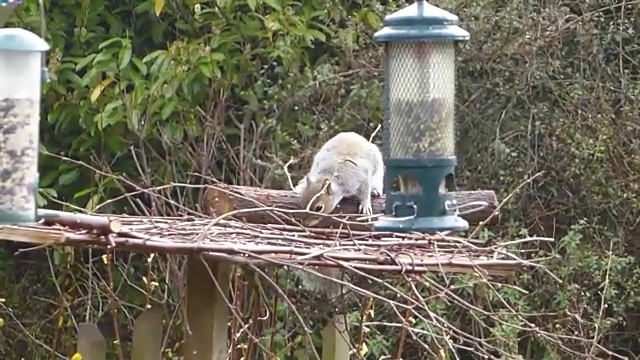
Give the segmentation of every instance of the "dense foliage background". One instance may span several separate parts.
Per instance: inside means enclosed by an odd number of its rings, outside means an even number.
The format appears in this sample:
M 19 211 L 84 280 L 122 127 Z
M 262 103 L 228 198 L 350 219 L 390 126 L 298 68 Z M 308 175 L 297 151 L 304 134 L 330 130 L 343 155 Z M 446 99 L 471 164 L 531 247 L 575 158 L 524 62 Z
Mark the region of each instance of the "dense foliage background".
M 371 34 L 382 27 L 382 17 L 405 5 L 404 1 L 343 0 L 282 0 L 152 1 L 60 0 L 46 3 L 47 40 L 53 46 L 47 58 L 52 81 L 44 86 L 41 170 L 42 204 L 52 208 L 81 208 L 88 211 L 141 213 L 147 198 L 117 200 L 123 192 L 170 183 L 203 184 L 202 174 L 236 184 L 276 187 L 285 186 L 282 166 L 292 155 L 299 159 L 298 170 L 307 162 L 315 147 L 337 131 L 354 129 L 367 135 L 382 121 L 380 47 L 371 41 Z M 529 234 L 555 237 L 555 245 L 542 245 L 537 256 L 549 256 L 548 268 L 561 279 L 561 283 L 539 273 L 524 273 L 514 282 L 528 293 L 504 290 L 504 296 L 533 324 L 564 341 L 562 346 L 518 330 L 518 325 L 494 324 L 475 333 L 526 359 L 571 359 L 577 353 L 603 359 L 609 356 L 582 339 L 589 339 L 622 356 L 639 356 L 640 265 L 636 259 L 639 215 L 640 134 L 638 96 L 640 7 L 636 1 L 550 1 L 440 0 L 432 3 L 458 15 L 473 39 L 460 47 L 458 68 L 459 186 L 465 189 L 493 189 L 503 199 L 534 174 L 544 173 L 528 183 L 506 204 L 504 221 L 487 236 L 514 238 Z M 75 316 L 100 320 L 110 327 L 108 296 L 90 292 L 91 287 L 101 288 L 85 264 L 101 265 L 100 257 L 54 250 L 15 253 L 14 246 L 4 246 L 0 252 L 0 348 L 3 359 L 42 358 L 53 351 L 72 354 Z M 26 1 L 10 24 L 41 32 L 37 2 Z M 393 353 L 395 337 L 371 334 L 369 350 L 373 359 Z M 135 313 L 149 300 L 139 291 L 122 289 L 123 307 Z M 197 207 L 197 192 L 172 189 L 165 194 L 184 206 Z M 468 329 L 470 321 L 463 312 L 444 306 L 437 308 L 452 324 Z M 140 269 L 121 267 L 116 281 L 141 285 Z M 167 204 L 151 209 L 158 215 L 177 211 Z M 419 353 L 407 348 L 404 359 L 420 359 Z M 158 264 L 159 279 L 167 270 Z M 131 318 L 121 315 L 123 328 Z

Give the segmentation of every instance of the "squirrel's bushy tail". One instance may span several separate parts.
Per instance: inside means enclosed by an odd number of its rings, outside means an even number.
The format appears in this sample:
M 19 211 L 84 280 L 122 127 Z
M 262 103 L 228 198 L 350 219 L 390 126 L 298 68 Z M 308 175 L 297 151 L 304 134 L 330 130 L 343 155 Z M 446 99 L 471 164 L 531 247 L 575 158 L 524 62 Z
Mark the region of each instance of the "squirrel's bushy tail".
M 295 269 L 294 272 L 306 289 L 315 293 L 319 293 L 325 295 L 330 298 L 336 297 L 347 291 L 341 284 L 335 281 L 318 276 L 308 271 L 299 269 Z M 331 278 L 347 281 L 346 276 L 342 270 L 337 268 L 317 268 L 313 267 L 314 271 Z

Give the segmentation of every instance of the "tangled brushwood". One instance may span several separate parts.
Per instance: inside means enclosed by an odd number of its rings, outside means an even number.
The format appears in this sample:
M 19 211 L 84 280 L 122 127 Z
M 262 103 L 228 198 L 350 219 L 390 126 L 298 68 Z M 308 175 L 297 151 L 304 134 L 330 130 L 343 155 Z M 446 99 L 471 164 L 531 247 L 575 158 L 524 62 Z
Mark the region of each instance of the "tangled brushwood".
M 232 208 L 238 203 L 225 203 L 220 194 L 227 193 L 229 199 L 234 198 L 233 187 L 221 184 L 213 187 L 220 208 L 227 208 L 224 213 L 214 217 L 202 215 L 175 217 L 153 217 L 90 215 L 40 210 L 42 221 L 35 226 L 0 226 L 0 238 L 34 244 L 61 245 L 168 255 L 161 258 L 175 259 L 174 254 L 198 254 L 213 262 L 235 263 L 241 271 L 233 272 L 230 280 L 232 295 L 229 303 L 232 307 L 246 309 L 246 314 L 232 310 L 234 331 L 231 344 L 252 344 L 246 358 L 258 358 L 257 352 L 273 353 L 274 348 L 257 345 L 266 338 L 275 341 L 274 333 L 268 331 L 277 316 L 285 316 L 284 330 L 304 329 L 307 334 L 320 323 L 343 316 L 352 324 L 350 333 L 352 349 L 364 356 L 372 346 L 379 346 L 383 335 L 395 334 L 399 340 L 389 352 L 400 357 L 413 351 L 441 359 L 475 353 L 486 358 L 510 358 L 519 352 L 500 337 L 514 333 L 537 338 L 579 358 L 588 358 L 566 347 L 567 341 L 536 327 L 509 299 L 508 293 L 527 293 L 513 283 L 514 274 L 522 271 L 556 280 L 533 254 L 521 250 L 527 243 L 534 249 L 539 242 L 553 241 L 546 238 L 527 238 L 505 241 L 489 241 L 445 234 L 429 235 L 413 233 L 383 233 L 360 230 L 368 225 L 335 213 L 329 217 L 338 225 L 331 228 L 306 228 L 295 224 L 296 211 L 263 206 L 241 209 Z M 324 294 L 310 293 L 295 286 L 295 276 L 288 276 L 290 270 L 308 272 L 347 291 L 330 299 Z M 462 314 L 475 320 L 466 327 L 454 326 L 452 320 Z M 323 269 L 340 268 L 346 277 L 323 277 Z M 261 214 L 253 219 L 272 219 L 273 223 L 253 223 L 245 221 L 248 214 Z M 449 309 L 447 316 L 442 316 L 442 309 Z

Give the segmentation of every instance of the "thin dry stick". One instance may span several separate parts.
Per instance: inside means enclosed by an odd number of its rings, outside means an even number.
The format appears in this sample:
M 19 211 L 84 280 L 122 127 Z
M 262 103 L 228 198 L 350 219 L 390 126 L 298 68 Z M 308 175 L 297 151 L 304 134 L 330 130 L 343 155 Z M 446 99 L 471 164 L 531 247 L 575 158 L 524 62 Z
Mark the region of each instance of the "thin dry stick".
M 56 352 L 50 347 L 40 340 L 33 336 L 33 332 L 26 329 L 21 321 L 15 315 L 17 312 L 7 306 L 4 301 L 0 301 L 0 306 L 3 310 L 3 314 L 8 314 L 11 318 L 11 324 L 17 324 L 20 329 L 25 335 L 28 338 L 34 343 L 41 347 L 47 351 L 53 354 L 58 358 L 62 360 L 67 360 L 68 357 Z
M 244 290 L 245 292 L 250 291 L 248 296 L 249 300 L 248 303 L 252 312 L 250 322 L 250 327 L 248 331 L 255 337 L 259 338 L 263 329 L 261 325 L 260 313 L 262 309 L 263 302 L 260 300 L 262 299 L 259 293 L 257 292 L 258 288 L 254 283 L 255 277 L 252 271 L 247 278 L 247 282 L 248 286 Z M 257 351 L 253 342 L 250 342 L 245 349 L 244 359 L 253 359 L 258 358 Z
M 320 360 L 320 357 L 313 345 L 313 341 L 310 335 L 311 331 L 307 327 L 302 317 L 297 310 L 295 306 L 278 285 L 265 273 L 255 266 L 250 266 L 254 271 L 262 276 L 262 278 L 269 282 L 276 291 L 285 301 L 299 321 L 301 326 L 303 327 L 306 338 L 316 358 L 316 359 Z
M 295 188 L 292 181 L 291 175 L 288 169 L 289 166 L 294 163 L 294 160 L 292 156 L 289 161 L 283 166 L 283 171 L 284 171 L 286 176 L 287 176 L 288 183 L 292 191 L 295 191 Z
M 369 142 L 372 142 L 373 139 L 378 132 L 381 128 L 381 126 L 379 123 L 378 125 L 374 131 L 371 135 L 369 139 Z
M 228 295 L 223 292 L 221 287 L 219 283 L 214 275 L 212 270 L 207 262 L 204 258 L 200 257 L 200 261 L 204 264 L 207 271 L 217 290 L 230 311 L 230 313 L 242 323 L 241 316 L 237 311 L 237 307 L 229 302 Z M 259 339 L 253 337 L 253 334 L 248 334 L 249 339 L 253 341 L 264 351 L 268 353 L 268 351 Z M 233 351 L 230 347 L 228 351 Z
M 155 253 L 151 253 L 147 259 L 147 270 L 146 277 L 143 278 L 145 283 L 145 310 L 151 307 L 150 299 L 153 289 L 153 277 L 152 266 L 153 260 L 155 256 Z
M 277 316 L 278 302 L 279 297 L 276 296 L 273 300 L 273 305 L 270 311 L 268 307 L 264 307 L 267 311 L 267 317 L 269 320 L 269 329 L 276 329 L 277 321 Z M 253 283 L 257 289 L 257 291 L 261 298 L 265 301 L 267 297 L 265 293 L 264 289 L 260 281 L 258 274 L 252 272 Z M 271 331 L 269 342 L 269 351 L 274 354 L 277 352 L 275 344 L 275 336 L 277 333 L 277 331 Z M 275 277 L 275 284 L 279 283 L 279 272 L 276 272 Z M 269 317 L 269 310 L 272 315 Z
M 609 284 L 609 280 L 611 265 L 613 254 L 613 241 L 610 241 L 609 257 L 608 258 L 604 284 L 603 289 L 601 295 L 601 302 L 598 316 L 598 320 L 595 324 L 595 329 L 592 342 L 589 354 L 593 355 L 597 345 L 598 339 L 600 335 L 599 333 L 600 327 L 602 323 L 603 314 L 605 309 L 605 302 L 607 298 L 607 291 Z
M 121 342 L 121 338 L 119 332 L 119 325 L 117 317 L 118 306 L 119 302 L 114 292 L 114 285 L 112 269 L 112 264 L 114 256 L 115 250 L 113 249 L 107 252 L 104 256 L 109 286 L 110 310 L 112 318 L 116 340 L 116 348 L 118 355 L 118 360 L 124 360 L 124 356 Z
M 63 314 L 63 302 L 65 301 L 59 298 L 58 300 L 59 302 L 58 308 L 56 310 L 53 315 L 53 320 L 58 322 L 54 326 L 54 333 L 52 345 L 52 352 L 51 354 L 53 360 L 57 351 L 57 347 L 59 336 L 61 326 L 58 326 L 58 324 L 63 324 L 64 319 Z
M 230 321 L 231 335 L 229 348 L 232 353 L 231 357 L 233 360 L 233 351 L 238 350 L 236 344 L 239 337 L 239 329 L 241 325 L 244 325 L 239 316 L 237 317 L 233 316 Z M 223 296 L 234 294 L 233 299 L 233 307 L 237 309 L 242 309 L 241 302 L 242 301 L 241 290 L 239 287 L 238 271 L 234 271 L 231 279 L 226 279 L 233 282 L 233 286 L 229 294 L 223 294 Z
M 484 222 L 480 223 L 468 237 L 470 238 L 474 238 L 482 228 L 484 224 L 488 223 L 495 215 L 499 213 L 500 209 L 521 189 L 526 185 L 532 182 L 536 178 L 544 173 L 544 170 L 534 175 L 529 178 L 516 187 L 516 189 L 511 192 L 496 208 Z
M 365 328 L 364 323 L 368 320 L 369 314 L 373 311 L 370 311 L 373 304 L 373 298 L 368 298 L 366 304 L 361 313 L 361 316 L 359 322 L 360 331 L 359 332 L 358 341 L 356 349 L 356 354 L 359 358 L 364 359 L 364 356 L 361 355 L 361 349 L 365 339 L 364 340 Z
M 404 321 L 405 326 L 402 327 L 400 338 L 398 344 L 396 355 L 396 359 L 402 359 L 402 355 L 405 341 L 406 341 L 406 337 L 407 327 L 411 313 L 410 309 L 405 310 L 405 315 L 403 319 Z

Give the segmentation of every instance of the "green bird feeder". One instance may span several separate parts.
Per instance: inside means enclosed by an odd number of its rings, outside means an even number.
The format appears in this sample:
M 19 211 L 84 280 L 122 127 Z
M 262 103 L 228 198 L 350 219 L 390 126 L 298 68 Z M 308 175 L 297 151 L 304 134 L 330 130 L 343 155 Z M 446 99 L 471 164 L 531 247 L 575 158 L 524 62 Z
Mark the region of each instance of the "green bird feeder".
M 454 197 L 455 186 L 454 177 L 456 164 L 454 107 L 455 95 L 455 41 L 469 41 L 469 33 L 457 25 L 459 17 L 423 1 L 417 2 L 386 17 L 384 21 L 385 27 L 374 35 L 374 41 L 384 44 L 385 89 L 384 94 L 385 113 L 383 130 L 385 167 L 385 191 L 386 195 L 385 214 L 374 225 L 375 231 L 414 232 L 463 231 L 469 228 L 468 222 L 458 216 L 458 205 Z
M 41 87 L 44 73 L 42 63 L 44 52 L 49 49 L 49 45 L 37 35 L 20 28 L 0 28 L 0 224 L 17 224 L 32 223 L 36 221 L 36 199 L 38 191 L 38 161 Z

